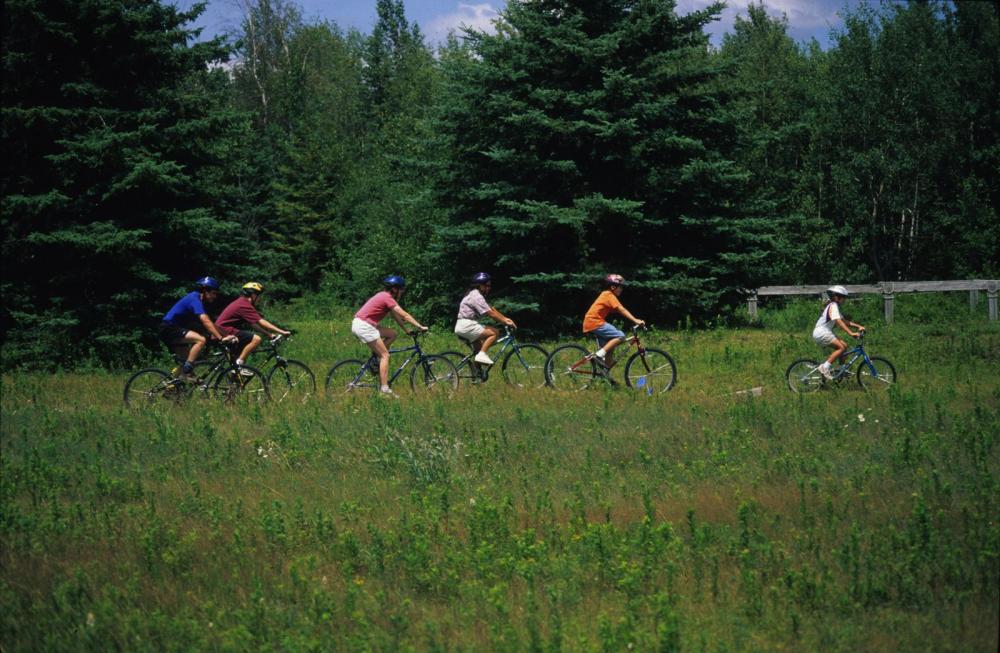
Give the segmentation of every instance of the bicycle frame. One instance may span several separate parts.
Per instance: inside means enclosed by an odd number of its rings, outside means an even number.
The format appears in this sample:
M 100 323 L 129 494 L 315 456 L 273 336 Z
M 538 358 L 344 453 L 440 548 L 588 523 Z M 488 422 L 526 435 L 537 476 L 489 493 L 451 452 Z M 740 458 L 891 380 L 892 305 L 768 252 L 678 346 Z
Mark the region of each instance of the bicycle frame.
M 418 340 L 420 333 L 409 332 L 406 334 L 413 338 L 415 344 L 405 347 L 388 350 L 390 354 L 412 352 L 406 359 L 388 378 L 388 384 L 391 385 L 402 373 L 415 358 L 419 361 L 425 357 Z M 362 377 L 367 369 L 371 369 L 374 374 L 378 375 L 377 357 L 373 353 L 363 365 L 354 379 L 355 382 Z
M 859 358 L 868 366 L 872 374 L 878 374 L 876 370 L 864 348 L 864 332 L 861 333 L 858 344 L 844 353 L 841 358 L 845 358 L 850 357 L 837 371 L 833 378 L 835 380 L 839 380 L 844 377 L 849 376 L 851 369 Z

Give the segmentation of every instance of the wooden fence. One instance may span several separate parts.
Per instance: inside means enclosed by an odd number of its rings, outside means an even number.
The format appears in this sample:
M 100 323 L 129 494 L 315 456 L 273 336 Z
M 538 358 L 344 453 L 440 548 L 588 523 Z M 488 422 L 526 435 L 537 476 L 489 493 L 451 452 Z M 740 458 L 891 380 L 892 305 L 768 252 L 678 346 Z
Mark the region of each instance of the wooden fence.
M 899 293 L 916 292 L 932 292 L 969 291 L 970 309 L 976 309 L 979 299 L 979 291 L 986 290 L 989 321 L 996 321 L 998 317 L 997 296 L 1000 283 L 996 280 L 963 280 L 965 281 L 883 282 L 873 285 L 844 285 L 851 294 L 882 294 L 884 301 L 884 310 L 886 323 L 893 323 L 894 296 Z M 805 285 L 803 286 L 765 286 L 752 291 L 748 298 L 748 309 L 751 316 L 756 316 L 758 299 L 762 296 L 807 295 L 818 295 L 825 300 L 826 285 Z

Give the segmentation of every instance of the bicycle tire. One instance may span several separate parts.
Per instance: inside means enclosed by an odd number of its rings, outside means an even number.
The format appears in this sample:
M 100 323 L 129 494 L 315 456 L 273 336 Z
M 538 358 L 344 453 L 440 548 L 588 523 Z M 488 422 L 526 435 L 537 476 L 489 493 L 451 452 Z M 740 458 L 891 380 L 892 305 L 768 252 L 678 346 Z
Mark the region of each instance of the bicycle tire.
M 897 379 L 895 367 L 889 360 L 883 357 L 874 356 L 869 358 L 871 364 L 875 369 L 875 374 L 866 362 L 862 360 L 856 372 L 858 385 L 867 390 L 883 391 L 895 384 Z
M 276 363 L 267 374 L 267 383 L 272 398 L 278 403 L 287 400 L 294 403 L 303 404 L 316 394 L 316 383 L 314 374 L 308 366 L 299 361 L 291 359 L 283 359 L 281 363 Z
M 797 393 L 809 393 L 817 391 L 825 385 L 826 380 L 818 370 L 819 363 L 814 360 L 808 359 L 800 359 L 793 362 L 787 369 L 785 375 L 787 384 L 790 390 Z
M 510 385 L 523 388 L 540 388 L 547 385 L 546 372 L 546 366 L 549 354 L 545 349 L 536 344 L 528 343 L 519 344 L 508 353 L 503 360 L 501 370 L 505 381 Z
M 446 357 L 438 355 L 430 355 L 418 360 L 410 373 L 410 383 L 412 391 L 437 392 L 447 392 L 457 390 L 459 383 L 459 376 L 454 364 Z
M 485 381 L 488 377 L 488 369 L 483 375 L 473 366 L 471 357 L 466 361 L 466 356 L 456 351 L 446 351 L 434 355 L 446 357 L 456 368 L 461 384 L 469 384 L 473 385 Z
M 651 395 L 669 391 L 673 388 L 676 382 L 677 375 L 675 363 L 670 355 L 659 349 L 646 347 L 644 352 L 635 352 L 628 360 L 625 367 L 625 380 L 627 387 L 644 391 Z
M 184 381 L 176 378 L 164 370 L 157 368 L 147 368 L 135 372 L 127 381 L 124 387 L 123 394 L 124 403 L 131 407 L 139 407 L 160 404 L 175 404 L 187 395 L 187 390 L 184 386 Z
M 357 359 L 348 359 L 339 362 L 332 367 L 326 375 L 324 388 L 327 395 L 342 394 L 361 389 L 377 390 L 380 386 L 377 376 L 368 369 L 362 370 L 365 361 Z
M 270 397 L 266 378 L 263 373 L 251 366 L 246 365 L 240 366 L 232 365 L 216 374 L 212 388 L 212 397 L 231 405 L 243 405 L 248 406 L 265 404 L 269 401 Z
M 583 360 L 589 355 L 588 351 L 581 346 L 574 344 L 558 346 L 547 357 L 545 370 L 546 382 L 551 388 L 579 391 L 590 387 L 597 377 L 594 367 L 595 363 L 591 360 Z

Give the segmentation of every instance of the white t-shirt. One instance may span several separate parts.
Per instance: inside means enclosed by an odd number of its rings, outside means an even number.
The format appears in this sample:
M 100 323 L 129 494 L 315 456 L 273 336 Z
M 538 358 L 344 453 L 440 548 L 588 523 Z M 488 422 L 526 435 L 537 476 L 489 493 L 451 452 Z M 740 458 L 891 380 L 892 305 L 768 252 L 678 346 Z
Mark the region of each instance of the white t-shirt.
M 842 319 L 842 314 L 840 311 L 838 302 L 830 301 L 823 310 L 814 328 L 814 331 L 819 330 L 828 331 L 832 332 L 832 327 L 838 319 Z

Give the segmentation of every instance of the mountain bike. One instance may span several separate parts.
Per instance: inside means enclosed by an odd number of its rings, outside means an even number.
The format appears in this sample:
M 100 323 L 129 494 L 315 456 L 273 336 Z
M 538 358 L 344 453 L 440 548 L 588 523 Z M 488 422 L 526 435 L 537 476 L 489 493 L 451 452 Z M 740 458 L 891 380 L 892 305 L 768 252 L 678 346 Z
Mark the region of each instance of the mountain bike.
M 831 370 L 832 378 L 827 380 L 819 370 L 819 363 L 812 359 L 798 359 L 790 365 L 785 374 L 788 386 L 793 392 L 802 393 L 813 392 L 827 386 L 838 385 L 850 377 L 852 373 L 851 369 L 856 362 L 861 362 L 855 374 L 858 383 L 862 388 L 874 390 L 883 390 L 897 383 L 896 371 L 892 363 L 884 357 L 868 355 L 864 347 L 865 331 L 861 331 L 857 345 L 843 354 L 840 359 L 847 362 Z
M 171 372 L 157 368 L 146 368 L 135 373 L 126 382 L 123 395 L 125 403 L 130 406 L 147 406 L 157 404 L 176 404 L 196 396 L 207 396 L 231 404 L 244 404 L 249 405 L 265 403 L 269 398 L 267 380 L 261 372 L 252 366 L 235 364 L 235 356 L 228 346 L 215 341 L 209 341 L 207 345 L 210 351 L 207 358 L 196 362 L 191 376 L 184 376 L 180 372 L 184 360 L 176 356 L 177 367 Z
M 415 391 L 450 391 L 458 388 L 459 378 L 455 365 L 444 356 L 424 354 L 418 339 L 427 332 L 404 332 L 413 339 L 413 345 L 389 350 L 390 354 L 410 352 L 404 361 L 389 377 L 388 382 L 390 387 L 413 362 L 409 372 L 410 387 Z M 378 390 L 380 386 L 379 377 L 379 358 L 373 353 L 367 360 L 349 359 L 338 362 L 326 373 L 325 388 L 327 394 L 334 394 L 350 392 L 360 389 Z
M 582 390 L 599 385 L 616 386 L 618 382 L 611 378 L 611 370 L 624 356 L 620 356 L 609 366 L 595 355 L 596 351 L 588 352 L 582 345 L 568 344 L 553 349 L 546 362 L 546 379 L 549 386 L 557 389 Z M 644 346 L 639 339 L 639 330 L 647 329 L 638 325 L 631 328 L 632 332 L 614 352 L 618 353 L 622 348 L 637 350 L 626 359 L 624 377 L 627 386 L 650 395 L 669 391 L 676 384 L 676 366 L 670 355 L 659 349 Z
M 548 352 L 541 346 L 531 343 L 518 343 L 514 335 L 514 328 L 504 325 L 502 334 L 495 342 L 500 345 L 494 360 L 501 360 L 500 369 L 505 381 L 511 385 L 523 388 L 539 388 L 546 385 L 545 368 Z M 462 382 L 467 382 L 474 385 L 484 383 L 488 380 L 492 366 L 479 363 L 474 360 L 475 350 L 464 356 L 455 350 L 438 353 L 452 361 Z M 468 342 L 471 351 L 473 346 Z
M 267 385 L 273 399 L 278 402 L 287 401 L 298 403 L 303 403 L 316 394 L 317 388 L 314 374 L 306 364 L 297 360 L 286 358 L 280 354 L 279 347 L 282 343 L 286 342 L 292 337 L 279 334 L 267 340 L 263 347 L 263 353 L 267 354 L 266 359 L 260 365 L 261 370 L 266 374 Z

